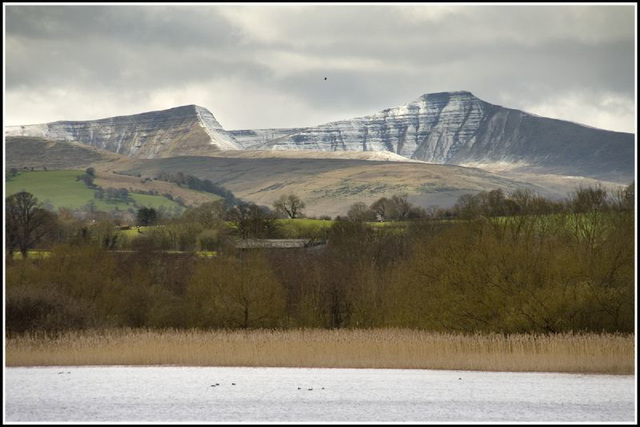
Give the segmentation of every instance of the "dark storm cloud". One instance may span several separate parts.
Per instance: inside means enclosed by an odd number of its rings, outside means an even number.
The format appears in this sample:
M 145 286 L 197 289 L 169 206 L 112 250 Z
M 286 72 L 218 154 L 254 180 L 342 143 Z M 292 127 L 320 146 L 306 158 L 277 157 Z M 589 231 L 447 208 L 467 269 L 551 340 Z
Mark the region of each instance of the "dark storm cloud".
M 330 64 L 330 59 L 374 59 L 380 61 L 380 69 L 391 68 L 397 76 L 413 75 L 415 85 L 422 76 L 423 84 L 416 84 L 416 89 L 435 87 L 445 90 L 478 90 L 495 95 L 506 88 L 535 86 L 537 96 L 584 87 L 632 95 L 634 87 L 634 60 L 633 17 L 623 8 L 563 9 L 533 6 L 522 8 L 489 7 L 457 9 L 449 19 L 437 21 L 412 20 L 399 16 L 396 8 L 389 14 L 389 8 L 371 8 L 365 13 L 359 8 L 339 8 L 337 14 L 322 8 L 310 25 L 306 25 L 303 40 L 295 43 L 304 46 L 307 55 L 316 56 Z M 358 94 L 353 100 L 371 101 L 363 91 L 379 92 L 378 85 L 387 84 L 391 90 L 398 80 L 392 78 L 393 73 L 373 72 L 366 75 L 361 69 L 336 75 L 345 84 L 352 81 L 351 90 Z M 302 23 L 296 19 L 288 26 L 283 18 L 278 22 L 285 27 L 285 35 L 302 31 Z M 304 89 L 311 86 L 300 85 L 300 94 L 306 94 Z M 364 84 L 368 80 L 372 86 Z
M 305 19 L 305 9 L 299 9 L 271 17 L 268 21 L 278 28 L 280 45 L 265 43 L 265 47 L 277 52 L 302 52 L 317 65 L 313 68 L 279 67 L 285 69 L 285 76 L 273 80 L 279 89 L 327 111 L 339 106 L 368 114 L 379 99 L 387 100 L 387 106 L 408 102 L 427 91 L 469 90 L 494 103 L 517 101 L 513 108 L 524 108 L 565 92 L 582 92 L 585 98 L 612 93 L 634 102 L 634 18 L 630 7 L 507 7 L 451 8 L 446 13 L 412 17 L 410 13 L 426 9 L 404 9 L 400 7 L 354 7 L 314 8 L 313 19 Z M 315 83 L 316 73 L 332 75 L 331 83 L 320 87 Z M 344 61 L 357 64 L 351 68 L 339 66 Z M 376 65 L 367 68 L 366 62 Z
M 215 48 L 225 48 L 241 39 L 236 29 L 232 26 L 211 7 L 139 6 L 121 5 L 105 6 L 87 5 L 85 6 L 7 6 L 6 30 L 8 35 L 27 39 L 66 40 L 83 41 L 102 38 L 115 42 L 123 42 L 129 45 L 158 45 L 168 48 L 182 47 L 186 44 L 207 46 Z
M 522 109 L 544 104 L 546 109 L 550 99 L 568 93 L 576 99 L 593 100 L 594 109 L 612 96 L 628 106 L 635 102 L 635 11 L 633 6 L 472 6 L 411 4 L 407 5 L 202 5 L 190 6 L 6 6 L 6 92 L 13 104 L 7 119 L 39 111 L 39 99 L 57 88 L 79 103 L 90 101 L 90 93 L 104 100 L 103 116 L 119 114 L 119 107 L 153 109 L 168 107 L 167 102 L 199 102 L 214 112 L 224 114 L 229 128 L 307 126 L 334 119 L 370 114 L 384 108 L 407 103 L 427 92 L 469 90 L 486 101 Z M 58 114 L 67 114 L 70 107 L 61 105 Z M 273 100 L 267 112 L 263 105 Z
M 265 73 L 265 68 L 228 55 L 240 38 L 232 26 L 211 10 L 181 9 L 173 7 L 124 7 L 65 6 L 61 7 L 7 7 L 7 88 L 19 85 L 44 86 L 58 84 L 92 84 L 140 87 L 172 84 L 181 80 L 201 80 L 217 75 L 224 75 L 236 70 L 249 70 L 251 74 Z

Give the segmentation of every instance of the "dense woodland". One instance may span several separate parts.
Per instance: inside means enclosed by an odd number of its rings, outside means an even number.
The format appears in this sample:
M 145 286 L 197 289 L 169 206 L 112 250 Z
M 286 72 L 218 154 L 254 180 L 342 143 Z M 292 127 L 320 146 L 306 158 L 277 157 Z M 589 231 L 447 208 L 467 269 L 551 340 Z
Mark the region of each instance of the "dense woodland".
M 453 208 L 439 211 L 417 208 L 401 196 L 381 199 L 371 205 L 356 202 L 345 217 L 326 222 L 326 226 L 303 219 L 304 202 L 293 195 L 275 202 L 272 211 L 253 204 L 218 201 L 190 208 L 179 216 L 163 217 L 150 209 L 138 210 L 138 230 L 126 235 L 124 226 L 108 215 L 77 219 L 64 210 L 49 212 L 29 193 L 20 193 L 6 198 L 6 333 L 112 327 L 181 328 L 358 328 L 403 327 L 434 331 L 489 332 L 501 333 L 590 331 L 634 332 L 635 281 L 635 194 L 633 185 L 614 193 L 599 187 L 579 188 L 564 201 L 550 201 L 525 189 L 506 194 L 500 190 L 462 196 Z M 325 243 L 307 248 L 246 250 L 235 249 L 233 242 L 240 238 L 303 238 Z M 47 249 L 46 256 L 36 257 L 30 250 Z M 291 218 L 287 224 L 277 216 Z

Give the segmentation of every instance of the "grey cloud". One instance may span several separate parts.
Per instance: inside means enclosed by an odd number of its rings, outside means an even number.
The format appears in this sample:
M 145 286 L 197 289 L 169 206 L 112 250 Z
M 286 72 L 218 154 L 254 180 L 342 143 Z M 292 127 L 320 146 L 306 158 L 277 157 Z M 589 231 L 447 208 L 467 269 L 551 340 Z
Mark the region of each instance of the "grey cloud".
M 633 73 L 633 43 L 626 42 L 612 43 L 604 49 L 575 42 L 562 42 L 544 45 L 524 47 L 514 44 L 506 44 L 483 50 L 468 49 L 463 46 L 456 50 L 435 46 L 417 46 L 410 52 L 394 55 L 380 55 L 379 59 L 387 58 L 389 67 L 385 67 L 384 62 L 374 70 L 347 70 L 328 67 L 303 71 L 274 82 L 280 90 L 320 108 L 330 110 L 339 106 L 352 109 L 360 108 L 365 112 L 372 112 L 371 107 L 387 100 L 402 103 L 409 102 L 428 91 L 470 90 L 480 97 L 490 102 L 499 102 L 499 94 L 504 92 L 521 93 L 520 99 L 511 96 L 516 105 L 505 105 L 517 108 L 558 94 L 564 91 L 583 91 L 587 88 L 598 88 L 600 92 L 610 92 L 632 97 L 635 81 Z M 394 67 L 401 60 L 406 66 L 405 70 Z M 321 79 L 324 74 L 330 77 L 329 84 L 325 84 Z M 339 52 L 344 58 L 348 58 L 348 51 Z M 320 58 L 335 58 L 326 53 Z
M 228 81 L 229 93 L 244 93 L 240 104 L 253 95 L 242 91 L 245 85 L 265 92 L 255 95 L 260 99 L 275 91 L 313 111 L 321 111 L 334 118 L 342 111 L 362 111 L 362 115 L 412 101 L 425 92 L 467 89 L 489 102 L 523 100 L 521 104 L 504 105 L 519 108 L 564 92 L 612 93 L 632 99 L 635 86 L 635 51 L 633 7 L 555 6 L 466 6 L 447 9 L 447 13 L 423 14 L 433 10 L 400 6 L 323 5 L 290 7 L 227 7 L 259 14 L 247 20 L 235 19 L 219 6 L 11 6 L 6 6 L 6 91 L 41 91 L 54 86 L 72 91 L 113 93 L 112 106 L 126 93 L 150 100 L 157 91 L 179 91 L 188 85 L 223 90 Z M 285 60 L 294 55 L 290 65 Z
M 504 91 L 506 86 L 544 88 L 533 93 L 540 97 L 555 92 L 595 86 L 622 94 L 632 93 L 634 86 L 633 66 L 635 47 L 633 36 L 633 18 L 629 13 L 633 8 L 546 7 L 533 6 L 525 8 L 483 7 L 462 9 L 447 19 L 431 22 L 410 21 L 396 13 L 398 9 L 346 7 L 334 12 L 326 8 L 315 8 L 312 22 L 291 18 L 297 12 L 276 19 L 286 36 L 297 35 L 290 44 L 279 45 L 278 49 L 289 49 L 319 60 L 356 59 L 380 61 L 380 71 L 370 72 L 354 69 L 352 73 L 327 68 L 326 72 L 338 73 L 346 85 L 337 95 L 339 99 L 366 99 L 363 92 L 380 93 L 379 85 L 397 85 L 391 76 L 404 66 L 408 69 L 402 76 L 412 73 L 414 86 L 442 87 L 448 90 L 483 88 L 486 93 Z M 301 98 L 313 91 L 313 85 L 284 86 L 283 90 L 297 90 Z M 388 80 L 381 78 L 382 73 L 390 76 Z M 320 94 L 313 94 L 316 101 Z M 295 77 L 302 82 L 305 78 Z
M 544 44 L 553 41 L 571 40 L 594 44 L 606 43 L 616 40 L 633 40 L 634 21 L 633 7 L 555 6 L 545 6 L 527 5 L 515 7 L 505 6 L 453 7 L 454 12 L 439 19 L 422 20 L 411 15 L 420 16 L 414 11 L 422 9 L 414 5 L 372 6 L 317 7 L 291 9 L 283 8 L 279 14 L 269 14 L 262 25 L 277 27 L 283 41 L 287 41 L 292 48 L 309 50 L 348 45 L 361 45 L 378 46 L 383 50 L 395 45 L 420 41 L 431 44 L 438 43 L 449 45 L 464 43 L 466 47 L 478 47 L 507 42 L 516 42 L 522 45 Z
M 200 81 L 233 73 L 261 79 L 268 71 L 265 67 L 231 54 L 240 37 L 230 25 L 211 10 L 205 9 L 203 13 L 195 9 L 130 7 L 48 7 L 8 7 L 7 32 L 7 88 L 30 85 L 34 87 L 62 84 L 115 86 L 120 89 L 126 86 L 151 88 L 155 85 L 163 86 L 193 80 Z
M 19 37 L 38 40 L 72 40 L 81 42 L 94 38 L 106 38 L 113 42 L 122 42 L 135 45 L 155 44 L 168 48 L 178 48 L 191 45 L 205 45 L 220 48 L 239 42 L 240 36 L 237 30 L 216 13 L 215 9 L 206 7 L 138 6 L 123 5 L 115 6 L 50 6 L 7 6 L 6 31 L 8 37 Z

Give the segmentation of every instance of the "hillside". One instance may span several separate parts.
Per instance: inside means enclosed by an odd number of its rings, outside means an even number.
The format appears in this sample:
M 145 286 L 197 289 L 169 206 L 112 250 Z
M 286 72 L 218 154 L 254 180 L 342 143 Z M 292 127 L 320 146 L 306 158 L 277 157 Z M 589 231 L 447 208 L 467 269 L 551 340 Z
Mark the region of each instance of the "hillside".
M 277 197 L 288 192 L 297 194 L 307 201 L 307 215 L 344 215 L 351 204 L 358 201 L 369 203 L 383 197 L 407 193 L 412 203 L 425 207 L 447 207 L 452 205 L 460 195 L 499 188 L 509 191 L 518 187 L 526 187 L 552 198 L 561 198 L 581 184 L 588 185 L 596 182 L 584 179 L 559 178 L 552 175 L 530 175 L 513 179 L 498 171 L 493 174 L 474 168 L 432 164 L 408 159 L 390 152 L 312 152 L 301 150 L 239 150 L 215 152 L 215 156 L 198 157 L 180 156 L 166 159 L 146 160 L 134 159 L 68 141 L 48 141 L 41 138 L 7 137 L 8 166 L 22 170 L 24 164 L 39 169 L 77 168 L 79 173 L 89 166 L 94 167 L 97 173 L 96 184 L 104 188 L 126 188 L 133 192 L 154 192 L 182 199 L 186 205 L 198 205 L 218 198 L 214 195 L 192 190 L 170 183 L 151 179 L 162 171 L 187 173 L 222 185 L 244 200 L 270 206 Z M 83 200 L 73 202 L 73 206 L 82 206 L 93 196 L 88 189 L 75 180 Z M 42 200 L 51 199 L 50 193 L 44 192 Z M 100 206 L 104 209 L 113 209 L 113 206 Z
M 82 169 L 90 166 L 97 162 L 104 162 L 117 161 L 121 156 L 105 150 L 101 150 L 73 141 L 55 141 L 39 137 L 7 136 L 5 140 L 5 166 L 7 170 L 13 168 L 21 170 L 33 168 L 40 169 L 44 167 L 48 169 L 71 169 L 75 168 Z
M 499 188 L 509 191 L 519 187 L 529 188 L 542 194 L 562 197 L 566 195 L 565 189 L 555 192 L 526 182 L 513 180 L 485 172 L 479 169 L 447 165 L 437 165 L 418 162 L 377 161 L 346 159 L 201 157 L 183 156 L 163 159 L 131 160 L 126 164 L 118 172 L 153 177 L 163 171 L 172 172 L 185 171 L 202 179 L 208 179 L 225 187 L 242 199 L 269 206 L 281 195 L 293 192 L 303 198 L 307 205 L 307 215 L 344 215 L 351 204 L 358 201 L 370 203 L 384 196 L 407 194 L 412 203 L 425 207 L 437 205 L 441 207 L 451 206 L 460 195 Z
M 187 189 L 182 189 L 170 183 L 160 183 L 165 190 L 159 186 L 152 184 L 146 186 L 142 184 L 140 178 L 132 177 L 101 177 L 99 173 L 95 183 L 104 189 L 111 188 L 118 189 L 123 188 L 127 189 L 129 197 L 125 200 L 100 200 L 95 198 L 95 190 L 88 188 L 82 181 L 78 181 L 76 177 L 85 173 L 85 170 L 49 170 L 45 171 L 21 171 L 6 181 L 6 197 L 21 191 L 26 191 L 37 197 L 39 201 L 54 209 L 64 207 L 72 209 L 86 209 L 88 204 L 93 203 L 95 209 L 104 211 L 137 209 L 143 207 L 151 207 L 156 209 L 163 207 L 170 212 L 177 212 L 183 209 L 175 200 L 178 196 L 173 195 L 191 193 L 191 198 L 184 204 L 188 204 L 197 198 L 199 203 L 220 199 L 216 196 Z M 165 197 L 166 192 L 170 194 L 174 200 Z M 140 185 L 130 185 L 136 180 Z M 142 194 L 142 192 L 151 193 L 157 194 Z

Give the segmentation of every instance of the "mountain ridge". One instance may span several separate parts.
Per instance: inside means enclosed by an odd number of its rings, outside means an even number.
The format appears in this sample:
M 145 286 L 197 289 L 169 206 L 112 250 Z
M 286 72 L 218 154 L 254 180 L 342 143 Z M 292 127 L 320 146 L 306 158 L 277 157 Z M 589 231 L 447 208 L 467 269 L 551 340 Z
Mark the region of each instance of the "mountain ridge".
M 468 90 L 447 92 L 426 93 L 409 103 L 385 109 L 369 115 L 302 128 L 284 128 L 226 131 L 208 109 L 192 104 L 156 111 L 89 121 L 61 121 L 36 125 L 5 127 L 5 136 L 34 136 L 57 140 L 72 140 L 134 158 L 158 158 L 189 155 L 215 155 L 220 152 L 249 150 L 296 151 L 302 156 L 307 152 L 387 152 L 410 159 L 439 164 L 485 166 L 489 168 L 509 163 L 520 171 L 585 177 L 627 183 L 634 175 L 635 141 L 634 134 L 605 130 L 563 120 L 548 118 L 486 102 L 478 98 Z
M 254 149 L 294 150 L 307 149 L 326 151 L 353 150 L 357 151 L 386 150 L 414 159 L 433 163 L 458 165 L 503 163 L 508 162 L 523 168 L 530 167 L 546 173 L 586 176 L 598 179 L 628 181 L 634 175 L 634 134 L 600 129 L 573 122 L 545 117 L 489 103 L 478 98 L 468 91 L 428 93 L 409 103 L 357 118 L 326 123 L 275 139 L 262 146 L 254 145 Z

